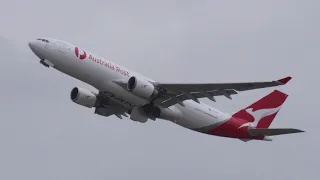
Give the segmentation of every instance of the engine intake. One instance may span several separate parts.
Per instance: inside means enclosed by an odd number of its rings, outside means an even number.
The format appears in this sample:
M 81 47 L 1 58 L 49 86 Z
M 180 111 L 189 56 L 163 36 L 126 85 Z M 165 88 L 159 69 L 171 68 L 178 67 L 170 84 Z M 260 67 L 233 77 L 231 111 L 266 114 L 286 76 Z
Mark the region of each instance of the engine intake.
M 158 93 L 157 89 L 155 89 L 154 85 L 149 82 L 145 80 L 139 79 L 137 77 L 133 76 L 129 78 L 127 85 L 127 89 L 134 94 L 140 97 L 147 99 L 149 99 L 157 95 Z
M 76 87 L 72 89 L 70 95 L 72 101 L 78 104 L 89 108 L 96 107 L 98 101 L 97 100 L 97 96 L 91 92 L 85 89 Z

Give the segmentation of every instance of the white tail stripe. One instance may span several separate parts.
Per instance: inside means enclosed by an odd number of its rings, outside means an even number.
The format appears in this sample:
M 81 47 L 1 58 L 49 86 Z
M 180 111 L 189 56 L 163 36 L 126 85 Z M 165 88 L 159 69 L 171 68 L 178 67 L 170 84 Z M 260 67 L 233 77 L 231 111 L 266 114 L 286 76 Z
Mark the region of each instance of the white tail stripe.
M 257 125 L 260 121 L 262 119 L 265 117 L 276 113 L 280 110 L 281 106 L 280 106 L 276 108 L 266 109 L 262 109 L 254 111 L 253 112 L 253 108 L 250 108 L 246 109 L 246 112 L 251 115 L 254 119 L 254 121 L 252 122 L 245 123 L 238 128 L 241 128 L 247 126 L 249 126 L 256 127 Z

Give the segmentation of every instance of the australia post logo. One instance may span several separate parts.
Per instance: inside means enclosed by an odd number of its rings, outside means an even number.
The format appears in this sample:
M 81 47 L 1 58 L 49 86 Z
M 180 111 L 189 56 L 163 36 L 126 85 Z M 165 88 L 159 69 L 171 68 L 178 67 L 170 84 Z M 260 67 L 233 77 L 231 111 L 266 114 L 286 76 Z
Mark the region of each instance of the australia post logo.
M 81 48 L 75 47 L 75 54 L 80 60 L 84 60 L 85 59 L 87 55 L 85 51 L 80 49 Z

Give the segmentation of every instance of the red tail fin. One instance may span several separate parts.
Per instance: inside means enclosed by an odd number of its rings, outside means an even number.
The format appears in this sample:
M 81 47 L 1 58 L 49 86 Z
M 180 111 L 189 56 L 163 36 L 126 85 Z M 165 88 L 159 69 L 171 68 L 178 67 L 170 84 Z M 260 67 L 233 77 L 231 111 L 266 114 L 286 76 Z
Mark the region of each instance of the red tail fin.
M 246 120 L 248 123 L 243 124 L 242 126 L 253 126 L 257 128 L 268 128 L 277 114 L 288 95 L 277 90 L 276 90 L 271 93 L 254 103 L 246 108 L 241 110 L 232 116 L 235 118 Z

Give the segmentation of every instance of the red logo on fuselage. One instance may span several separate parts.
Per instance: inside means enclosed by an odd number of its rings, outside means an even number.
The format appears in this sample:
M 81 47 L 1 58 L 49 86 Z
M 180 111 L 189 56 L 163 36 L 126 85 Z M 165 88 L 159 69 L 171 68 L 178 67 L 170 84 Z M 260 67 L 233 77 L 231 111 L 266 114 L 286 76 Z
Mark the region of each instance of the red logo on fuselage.
M 84 50 L 80 50 L 84 52 L 81 54 L 79 54 L 80 49 L 77 47 L 75 47 L 75 54 L 78 58 L 82 60 L 86 58 L 86 53 Z

